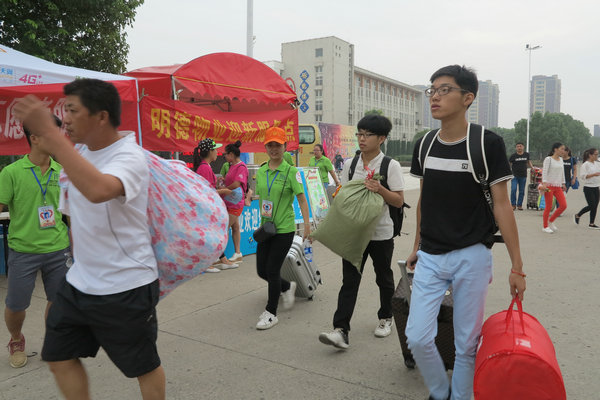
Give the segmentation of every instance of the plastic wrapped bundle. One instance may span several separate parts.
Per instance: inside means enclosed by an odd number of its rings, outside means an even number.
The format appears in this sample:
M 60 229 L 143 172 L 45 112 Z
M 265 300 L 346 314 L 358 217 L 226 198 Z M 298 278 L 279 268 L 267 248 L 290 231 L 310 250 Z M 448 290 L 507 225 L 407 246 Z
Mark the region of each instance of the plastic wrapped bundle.
M 206 180 L 192 171 L 182 161 L 166 160 L 145 150 L 150 173 L 150 180 L 147 212 L 149 228 L 152 239 L 152 245 L 158 266 L 160 289 L 160 298 L 164 297 L 180 284 L 200 274 L 210 266 L 225 249 L 227 238 L 228 215 L 224 202 Z
M 320 242 L 336 254 L 347 260 L 359 269 L 363 254 L 372 237 L 383 210 L 384 201 L 382 196 L 367 189 L 362 180 L 354 180 L 344 185 L 336 196 L 325 218 L 311 236 Z

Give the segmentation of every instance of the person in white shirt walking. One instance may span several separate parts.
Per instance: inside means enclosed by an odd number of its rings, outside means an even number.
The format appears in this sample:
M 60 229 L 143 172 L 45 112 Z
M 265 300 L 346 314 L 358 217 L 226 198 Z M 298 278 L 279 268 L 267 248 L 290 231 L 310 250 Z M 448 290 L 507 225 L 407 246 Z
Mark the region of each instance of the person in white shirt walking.
M 593 147 L 584 152 L 583 157 L 585 161 L 582 166 L 580 175 L 584 183 L 583 187 L 583 191 L 588 205 L 574 215 L 574 221 L 578 226 L 581 216 L 589 211 L 590 215 L 589 228 L 598 230 L 600 227 L 595 224 L 595 220 L 597 209 L 600 199 L 600 162 L 598 162 L 599 151 Z
M 552 145 L 550 153 L 544 160 L 543 164 L 542 179 L 542 184 L 538 187 L 543 193 L 546 206 L 543 215 L 543 232 L 551 234 L 558 230 L 554 222 L 564 211 L 567 206 L 566 199 L 564 193 L 566 191 L 563 161 L 562 157 L 565 151 L 565 146 L 561 143 L 557 142 Z M 557 199 L 558 206 L 554 213 L 550 216 L 553 201 L 553 197 Z

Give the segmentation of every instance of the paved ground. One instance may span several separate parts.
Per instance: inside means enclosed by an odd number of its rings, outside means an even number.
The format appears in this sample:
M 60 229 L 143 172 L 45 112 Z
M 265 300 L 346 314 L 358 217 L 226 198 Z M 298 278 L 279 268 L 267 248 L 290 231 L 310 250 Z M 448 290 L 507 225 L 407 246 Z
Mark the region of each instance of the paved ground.
M 352 324 L 349 349 L 344 352 L 322 344 L 317 339 L 319 332 L 330 328 L 341 277 L 341 261 L 317 242 L 314 246 L 314 258 L 321 270 L 324 282 L 311 302 L 299 298 L 293 310 L 279 312 L 280 324 L 268 331 L 257 331 L 254 326 L 266 303 L 267 285 L 255 275 L 255 256 L 247 256 L 239 269 L 201 276 L 181 286 L 159 304 L 159 349 L 167 375 L 167 394 L 170 399 L 425 399 L 427 394 L 418 371 L 408 371 L 403 364 L 396 332 L 386 339 L 374 338 L 373 331 L 377 322 L 378 295 L 372 269 L 367 266 Z M 517 215 L 528 282 L 524 310 L 535 315 L 547 329 L 554 343 L 570 399 L 599 399 L 598 361 L 600 357 L 597 335 L 600 330 L 600 321 L 597 317 L 600 287 L 598 276 L 600 232 L 573 225 L 572 214 L 584 205 L 583 193 L 579 190 L 569 192 L 567 214 L 557 221 L 558 233 L 550 235 L 541 232 L 541 211 L 519 211 Z M 61 399 L 46 365 L 35 354 L 23 369 L 12 369 L 7 362 L 0 362 L 0 399 Z M 102 352 L 97 358 L 85 360 L 94 399 L 139 399 L 137 381 L 123 377 Z M 507 253 L 502 244 L 494 247 L 495 276 L 490 288 L 486 310 L 488 315 L 506 308 L 510 301 L 507 280 L 510 266 Z M 45 301 L 39 282 L 24 326 L 29 352 L 40 352 L 43 334 L 42 315 Z M 410 211 L 403 230 L 409 234 L 396 239 L 395 259 L 405 258 L 412 244 L 414 228 L 414 211 Z M 407 203 L 416 204 L 417 190 L 406 192 Z M 5 298 L 6 278 L 0 276 L 0 297 Z M 8 343 L 8 334 L 3 327 L 0 331 L 0 343 Z

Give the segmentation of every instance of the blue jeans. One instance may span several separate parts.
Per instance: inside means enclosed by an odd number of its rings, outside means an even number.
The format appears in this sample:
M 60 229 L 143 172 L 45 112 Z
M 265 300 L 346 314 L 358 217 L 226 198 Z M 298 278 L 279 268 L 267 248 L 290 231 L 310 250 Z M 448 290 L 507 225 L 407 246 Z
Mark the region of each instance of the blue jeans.
M 405 332 L 410 349 L 432 397 L 436 399 L 445 399 L 449 391 L 450 383 L 441 358 L 435 344 L 435 338 L 437 334 L 437 318 L 441 304 L 447 289 L 452 283 L 454 306 L 453 315 L 456 355 L 452 378 L 452 400 L 470 400 L 472 395 L 476 350 L 483 322 L 485 301 L 489 284 L 492 279 L 492 251 L 480 243 L 471 246 L 444 254 L 434 255 L 418 251 L 418 260 L 415 270 L 409 316 Z
M 527 177 L 514 177 L 511 182 L 511 205 L 514 206 L 522 207 L 524 195 L 524 193 Z M 519 192 L 518 197 L 518 201 L 516 201 L 517 186 L 518 184 L 518 190 Z

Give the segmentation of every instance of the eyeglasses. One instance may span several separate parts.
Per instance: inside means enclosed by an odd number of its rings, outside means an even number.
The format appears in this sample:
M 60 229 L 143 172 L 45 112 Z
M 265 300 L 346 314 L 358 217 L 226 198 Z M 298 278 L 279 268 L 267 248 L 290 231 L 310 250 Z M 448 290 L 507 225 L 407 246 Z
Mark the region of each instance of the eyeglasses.
M 376 134 L 374 133 L 356 133 L 355 136 L 359 139 L 365 138 L 365 139 L 370 137 L 372 136 L 376 136 Z
M 447 86 L 442 86 L 438 88 L 429 88 L 424 91 L 426 96 L 429 97 L 433 97 L 437 91 L 440 97 L 441 96 L 447 95 L 451 90 L 459 90 L 462 92 L 468 93 L 469 91 L 464 89 L 455 87 Z

